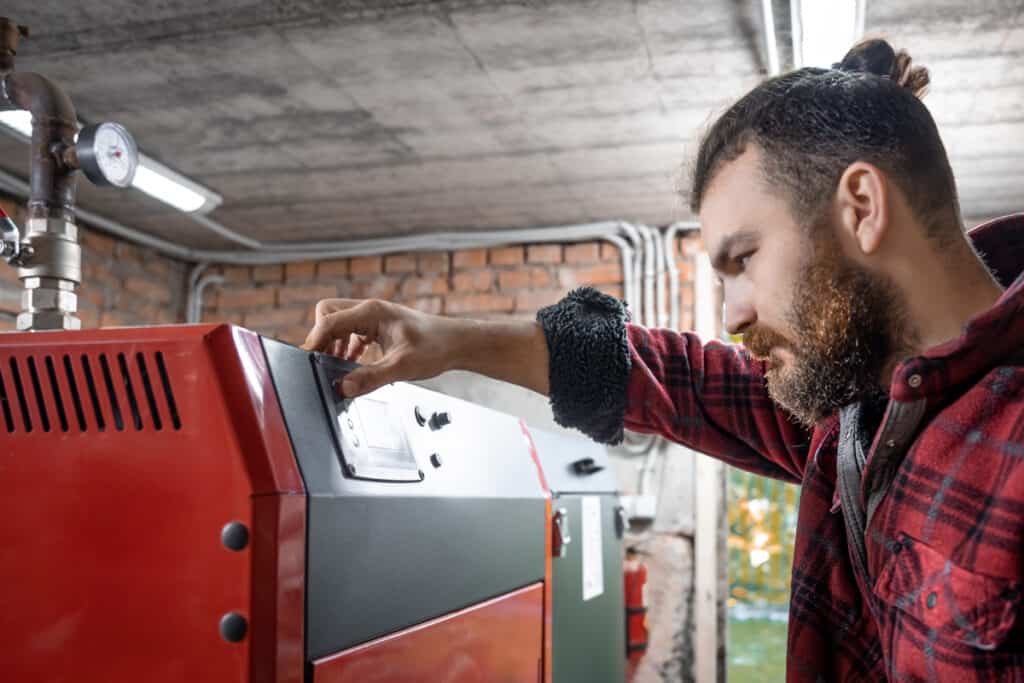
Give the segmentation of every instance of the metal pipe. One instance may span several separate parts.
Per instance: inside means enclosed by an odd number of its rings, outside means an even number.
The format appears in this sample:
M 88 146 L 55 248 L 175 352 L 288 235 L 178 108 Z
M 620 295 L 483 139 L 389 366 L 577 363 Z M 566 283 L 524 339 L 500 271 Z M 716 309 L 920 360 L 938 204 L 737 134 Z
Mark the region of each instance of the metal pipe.
M 82 325 L 77 315 L 77 288 L 81 281 L 81 250 L 75 218 L 76 169 L 64 161 L 67 152 L 73 149 L 77 130 L 77 118 L 70 98 L 53 82 L 38 74 L 13 71 L 19 36 L 28 33 L 5 18 L 0 18 L 0 107 L 27 110 L 31 113 L 32 129 L 30 148 L 30 180 L 28 184 L 28 214 L 24 235 L 19 238 L 18 253 L 10 262 L 18 267 L 18 277 L 23 283 L 21 312 L 17 320 L 18 330 L 77 329 Z
M 664 250 L 666 267 L 669 274 L 669 303 L 670 307 L 669 318 L 669 327 L 674 330 L 678 330 L 681 324 L 680 301 L 679 273 L 675 257 L 676 253 L 675 238 L 679 232 L 691 232 L 699 230 L 699 222 L 676 222 L 667 227 L 664 234 Z
M 781 69 L 773 7 L 773 0 L 762 0 L 763 25 L 770 76 L 775 76 L 781 73 Z
M 187 322 L 193 323 L 197 323 L 201 321 L 202 309 L 202 302 L 203 294 L 207 286 L 214 284 L 219 285 L 224 283 L 225 279 L 222 275 L 211 274 L 203 277 L 198 282 L 195 288 L 195 295 L 190 298 L 192 302 L 192 306 L 188 313 Z

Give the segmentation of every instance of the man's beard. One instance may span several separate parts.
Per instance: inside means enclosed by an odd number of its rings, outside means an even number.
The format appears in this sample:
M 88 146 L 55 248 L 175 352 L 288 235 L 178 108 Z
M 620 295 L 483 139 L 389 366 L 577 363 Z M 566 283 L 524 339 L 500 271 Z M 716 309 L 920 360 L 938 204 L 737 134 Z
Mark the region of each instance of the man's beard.
M 766 378 L 770 396 L 808 428 L 845 405 L 884 394 L 882 373 L 895 354 L 909 349 L 914 335 L 908 327 L 904 296 L 894 283 L 884 276 L 869 272 L 848 261 L 841 253 L 833 237 L 812 237 L 815 243 L 814 254 L 797 279 L 790 310 L 786 317 L 796 338 L 792 341 L 765 327 L 756 325 L 744 333 L 743 344 L 757 357 L 770 359 Z M 782 348 L 793 356 L 783 366 L 776 350 Z

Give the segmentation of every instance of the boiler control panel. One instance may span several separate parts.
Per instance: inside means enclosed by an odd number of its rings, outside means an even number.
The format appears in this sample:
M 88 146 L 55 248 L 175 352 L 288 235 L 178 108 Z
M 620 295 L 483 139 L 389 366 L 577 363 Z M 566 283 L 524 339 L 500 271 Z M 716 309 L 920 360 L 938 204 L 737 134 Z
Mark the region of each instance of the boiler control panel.
M 339 389 L 341 380 L 347 372 L 345 364 L 334 356 L 314 354 L 311 358 L 343 471 L 352 478 L 382 481 L 422 481 L 424 475 L 410 446 L 407 431 L 408 417 L 402 414 L 395 388 L 387 385 L 356 399 L 343 398 Z

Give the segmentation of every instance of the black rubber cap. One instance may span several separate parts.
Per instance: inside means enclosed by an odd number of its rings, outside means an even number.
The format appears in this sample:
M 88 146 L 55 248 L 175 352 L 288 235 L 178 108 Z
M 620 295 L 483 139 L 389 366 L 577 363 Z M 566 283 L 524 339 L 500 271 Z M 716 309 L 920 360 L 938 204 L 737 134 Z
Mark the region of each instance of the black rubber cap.
M 442 463 L 441 456 L 437 453 L 433 453 L 430 457 L 430 461 L 432 465 L 436 468 L 441 467 Z
M 235 612 L 231 612 L 226 614 L 221 618 L 219 627 L 221 636 L 225 641 L 236 643 L 242 641 L 245 637 L 247 633 L 247 620 L 241 615 Z
M 249 532 L 247 528 L 243 523 L 236 521 L 231 521 L 222 528 L 221 537 L 222 544 L 228 549 L 234 551 L 241 551 L 247 547 L 249 540 Z

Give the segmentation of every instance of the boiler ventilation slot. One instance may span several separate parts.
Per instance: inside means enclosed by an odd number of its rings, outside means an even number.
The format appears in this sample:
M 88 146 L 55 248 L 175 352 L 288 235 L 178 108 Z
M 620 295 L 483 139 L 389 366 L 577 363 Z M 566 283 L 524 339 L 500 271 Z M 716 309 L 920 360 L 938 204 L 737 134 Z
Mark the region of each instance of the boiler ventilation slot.
M 10 357 L 8 364 L 0 364 L 0 418 L 8 433 L 42 431 L 74 432 L 144 430 L 181 429 L 181 422 L 172 386 L 162 352 L 149 355 L 139 352 L 134 354 L 74 354 L 32 355 L 21 358 Z

